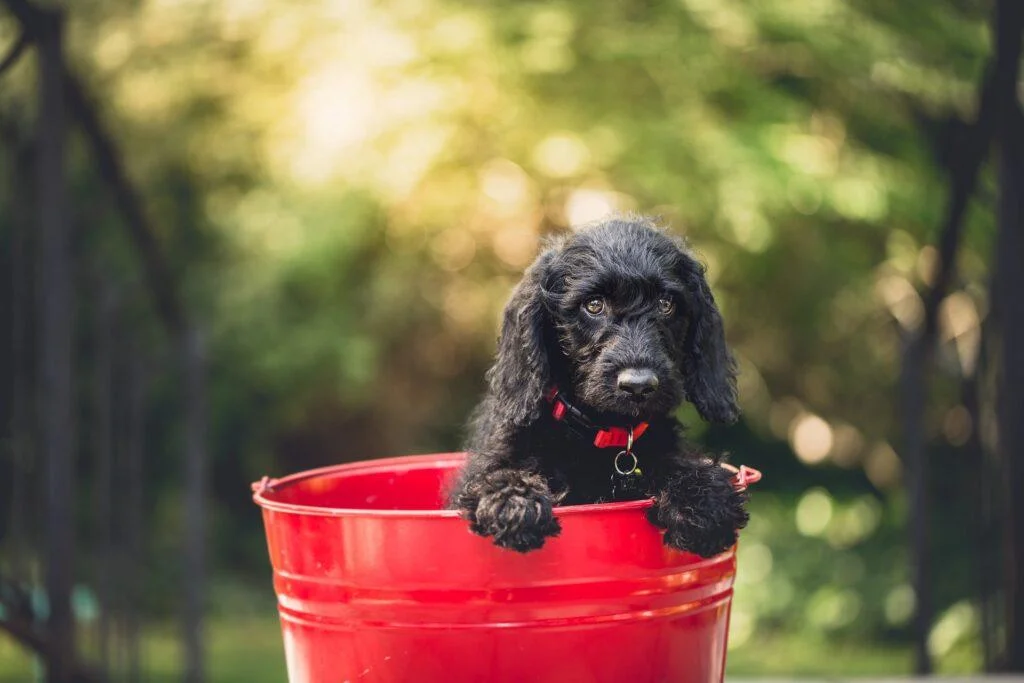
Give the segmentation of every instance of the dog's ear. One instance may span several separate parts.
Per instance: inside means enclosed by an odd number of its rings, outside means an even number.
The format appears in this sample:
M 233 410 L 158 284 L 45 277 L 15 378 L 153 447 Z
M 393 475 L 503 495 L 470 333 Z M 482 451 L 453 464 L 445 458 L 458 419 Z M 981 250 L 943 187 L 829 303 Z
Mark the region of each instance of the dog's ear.
M 701 264 L 684 252 L 682 267 L 682 278 L 687 290 L 687 303 L 690 313 L 690 321 L 684 344 L 684 380 L 687 397 L 696 407 L 703 418 L 713 422 L 731 423 L 736 421 L 739 411 L 737 403 L 736 376 L 736 363 L 726 345 L 722 319 L 704 275 L 705 269 Z
M 514 424 L 520 426 L 539 418 L 542 399 L 550 381 L 550 369 L 545 331 L 548 325 L 548 315 L 544 299 L 544 284 L 557 249 L 550 249 L 540 255 L 527 270 L 505 307 L 496 360 L 487 375 L 492 396 L 499 402 L 499 407 Z

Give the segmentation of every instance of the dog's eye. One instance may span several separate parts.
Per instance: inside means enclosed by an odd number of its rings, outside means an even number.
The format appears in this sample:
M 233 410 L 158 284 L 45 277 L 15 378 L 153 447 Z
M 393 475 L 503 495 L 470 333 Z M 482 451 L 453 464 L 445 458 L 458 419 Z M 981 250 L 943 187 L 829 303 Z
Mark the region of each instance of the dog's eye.
M 605 310 L 605 303 L 603 299 L 599 297 L 595 297 L 586 301 L 584 308 L 590 315 L 599 315 Z
M 675 302 L 670 298 L 664 297 L 659 299 L 658 306 L 659 304 L 659 311 L 662 315 L 669 316 L 675 311 Z

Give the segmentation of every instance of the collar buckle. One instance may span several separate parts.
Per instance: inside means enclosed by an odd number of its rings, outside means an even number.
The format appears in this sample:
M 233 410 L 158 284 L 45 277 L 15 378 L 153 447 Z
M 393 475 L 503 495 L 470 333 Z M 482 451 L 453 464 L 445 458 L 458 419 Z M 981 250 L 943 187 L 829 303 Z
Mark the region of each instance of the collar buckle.
M 619 448 L 626 447 L 631 452 L 634 439 L 639 439 L 649 426 L 647 422 L 641 422 L 634 426 L 622 427 L 615 426 L 603 428 L 596 425 L 584 415 L 581 411 L 566 400 L 561 394 L 556 386 L 552 386 L 547 392 L 545 397 L 552 405 L 552 417 L 557 421 L 565 423 L 568 428 L 582 437 L 587 439 L 593 433 L 593 445 L 598 448 Z

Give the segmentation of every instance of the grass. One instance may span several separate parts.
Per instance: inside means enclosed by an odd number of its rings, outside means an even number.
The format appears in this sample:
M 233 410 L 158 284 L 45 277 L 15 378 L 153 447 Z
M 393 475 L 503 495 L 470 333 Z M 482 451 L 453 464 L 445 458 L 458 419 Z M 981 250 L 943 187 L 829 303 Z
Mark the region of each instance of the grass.
M 895 647 L 874 643 L 853 642 L 841 643 L 808 642 L 805 638 L 792 635 L 776 635 L 762 639 L 754 637 L 744 646 L 730 651 L 727 657 L 727 673 L 730 678 L 774 678 L 778 679 L 828 677 L 862 677 L 908 675 L 911 671 L 911 653 L 908 647 Z
M 813 642 L 793 636 L 775 636 L 760 638 L 755 635 L 747 644 L 730 652 L 728 672 L 731 677 L 742 678 L 765 677 L 862 676 L 904 674 L 909 672 L 910 658 L 908 649 L 853 642 L 845 644 Z M 281 683 L 287 679 L 278 620 L 266 617 L 216 618 L 208 623 L 208 680 L 212 683 Z M 179 638 L 172 625 L 147 628 L 143 642 L 142 661 L 146 673 L 144 680 L 151 683 L 169 683 L 181 680 Z M 0 683 L 29 683 L 35 680 L 31 661 L 11 641 L 0 638 Z
M 214 683 L 283 683 L 286 679 L 283 649 L 279 625 L 276 619 L 266 618 L 224 619 L 211 620 L 208 626 L 207 650 L 208 680 Z M 145 674 L 143 680 L 149 683 L 176 683 L 181 680 L 181 651 L 178 633 L 171 624 L 149 628 L 144 634 L 141 657 Z M 32 661 L 9 640 L 0 637 L 0 683 L 30 683 L 36 680 Z
M 208 654 L 208 680 L 214 683 L 276 683 L 287 681 L 280 627 L 276 618 L 247 618 L 235 620 L 219 619 L 209 623 Z M 165 627 L 152 631 L 146 639 L 143 656 L 149 676 L 147 680 L 157 683 L 167 683 L 181 681 L 179 634 L 173 629 Z

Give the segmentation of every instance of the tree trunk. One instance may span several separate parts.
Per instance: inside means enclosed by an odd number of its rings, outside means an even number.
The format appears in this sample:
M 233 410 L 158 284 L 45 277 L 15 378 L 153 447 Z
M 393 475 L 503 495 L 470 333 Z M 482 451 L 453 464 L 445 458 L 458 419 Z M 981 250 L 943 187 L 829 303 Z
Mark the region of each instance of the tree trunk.
M 12 246 L 11 291 L 11 383 L 12 403 L 10 431 L 12 448 L 12 473 L 10 509 L 10 539 L 11 555 L 9 562 L 11 577 L 16 581 L 28 582 L 32 533 L 28 527 L 38 517 L 30 508 L 38 505 L 33 495 L 35 460 L 35 374 L 32 369 L 36 359 L 32 352 L 35 288 L 32 283 L 34 272 L 35 253 L 31 232 L 34 222 L 31 213 L 33 192 L 31 180 L 21 173 L 12 173 L 10 191 Z M 8 138 L 14 151 L 11 163 L 22 171 L 33 169 L 32 149 L 17 138 L 14 131 L 3 130 L 4 137 Z
M 993 302 L 1001 336 L 1001 370 L 997 387 L 998 449 L 1006 475 L 1004 493 L 1006 497 L 1004 559 L 1005 563 L 1006 633 L 1005 665 L 1008 670 L 1024 673 L 1024 494 L 1024 350 L 1024 270 L 1024 127 L 1019 97 L 1020 60 L 1024 27 L 1024 2 L 1001 0 L 996 5 L 996 51 L 1003 68 L 995 74 L 998 114 L 997 123 L 999 200 Z
M 184 638 L 186 663 L 185 678 L 187 683 L 202 683 L 204 679 L 203 628 L 205 565 L 206 477 L 206 364 L 204 339 L 198 330 L 187 327 L 180 338 L 180 354 L 184 372 L 185 450 L 185 534 Z
M 71 280 L 73 271 L 67 215 L 64 163 L 66 129 L 62 48 L 63 18 L 58 11 L 39 12 L 36 32 L 39 60 L 39 113 L 37 142 L 38 164 L 37 169 L 40 251 L 39 285 L 40 303 L 40 420 L 41 452 L 46 464 L 46 583 L 49 600 L 47 679 L 50 683 L 71 683 L 75 657 L 74 621 L 70 600 L 74 574 L 73 459 L 72 327 L 73 307 Z
M 911 334 L 905 354 L 901 382 L 902 405 L 904 420 L 903 444 L 908 475 L 910 518 L 911 582 L 915 592 L 916 604 L 912 626 L 914 638 L 914 672 L 920 675 L 929 674 L 932 668 L 927 643 L 933 615 L 929 566 L 929 540 L 928 463 L 924 440 L 924 417 L 927 386 L 926 370 L 930 359 L 930 348 L 935 338 L 925 327 Z
M 142 580 L 145 571 L 143 547 L 144 519 L 144 502 L 145 404 L 147 389 L 147 380 L 143 354 L 140 343 L 132 343 L 127 360 L 127 404 L 126 447 L 127 483 L 126 502 L 129 516 L 126 531 L 127 569 L 125 590 L 128 596 L 125 618 L 128 681 L 137 681 L 141 679 L 140 639 L 141 617 L 139 602 L 142 597 Z
M 97 539 L 95 556 L 97 596 L 100 607 L 98 642 L 100 664 L 104 670 L 111 671 L 111 645 L 113 594 L 113 508 L 111 503 L 113 492 L 113 447 L 112 398 L 114 300 L 112 289 L 102 274 L 97 274 L 94 279 L 97 290 L 96 304 L 93 308 L 94 319 L 93 418 L 94 457 L 96 463 L 94 507 Z
M 1024 161 L 1017 146 L 1008 141 L 1002 145 L 999 168 L 999 237 L 997 243 L 997 302 L 1002 335 L 1002 366 L 997 399 L 999 446 L 1006 473 L 1007 511 L 1005 529 L 1005 584 L 1007 628 L 1006 667 L 1009 671 L 1024 672 L 1024 295 L 1024 197 Z

